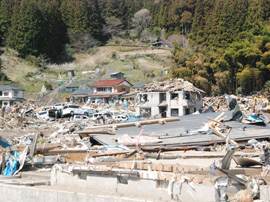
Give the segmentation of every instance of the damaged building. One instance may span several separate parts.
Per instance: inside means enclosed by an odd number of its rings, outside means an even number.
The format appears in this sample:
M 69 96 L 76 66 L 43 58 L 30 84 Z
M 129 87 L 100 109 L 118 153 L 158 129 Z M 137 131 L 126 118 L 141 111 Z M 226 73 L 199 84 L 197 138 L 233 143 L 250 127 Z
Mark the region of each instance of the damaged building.
M 16 87 L 16 86 L 7 85 L 4 85 L 0 86 L 0 106 L 5 105 L 9 106 L 12 105 L 17 104 L 15 103 L 20 102 L 24 101 L 24 92 L 25 90 L 21 88 Z
M 163 82 L 155 82 L 145 85 L 137 95 L 137 100 L 138 106 L 136 109 L 137 114 L 141 114 L 142 115 L 151 117 L 158 116 L 165 117 L 180 116 L 194 113 L 198 111 L 201 112 L 203 104 L 202 99 L 202 94 L 204 91 L 193 86 L 193 84 L 189 82 L 182 79 L 173 79 L 175 80 L 170 80 Z

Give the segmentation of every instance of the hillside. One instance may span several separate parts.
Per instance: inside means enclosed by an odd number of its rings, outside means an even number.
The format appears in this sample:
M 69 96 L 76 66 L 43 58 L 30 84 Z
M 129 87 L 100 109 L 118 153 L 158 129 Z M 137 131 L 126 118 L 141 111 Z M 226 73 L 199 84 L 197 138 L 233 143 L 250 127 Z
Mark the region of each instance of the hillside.
M 37 65 L 36 57 L 30 57 L 23 59 L 18 56 L 14 50 L 10 49 L 3 49 L 4 53 L 1 55 L 2 65 L 2 71 L 10 81 L 6 81 L 6 83 L 13 83 L 27 90 L 26 93 L 26 97 L 35 100 L 39 98 L 38 92 L 39 93 L 45 81 L 53 86 L 53 90 L 46 98 L 41 99 L 45 102 L 53 102 L 55 100 L 61 99 L 68 94 L 63 93 L 58 94 L 57 90 L 64 86 L 71 85 L 71 83 L 66 83 L 67 79 L 67 71 L 73 69 L 76 75 L 72 80 L 72 84 L 84 85 L 86 87 L 97 81 L 97 80 L 110 78 L 110 74 L 119 71 L 125 73 L 127 80 L 134 84 L 138 83 L 147 82 L 154 80 L 161 80 L 166 76 L 165 72 L 172 64 L 172 60 L 170 59 L 171 53 L 170 49 L 160 48 L 154 48 L 146 46 L 131 46 L 106 46 L 96 47 L 88 51 L 88 53 L 75 54 L 73 62 L 61 64 L 62 65 L 50 64 L 46 64 L 46 68 L 43 69 Z M 100 74 L 95 74 L 96 67 L 100 67 Z M 61 86 L 57 86 L 59 81 L 65 82 Z
M 16 1 L 2 0 L 0 4 L 0 46 L 17 51 L 18 61 L 23 57 L 34 66 L 38 66 L 38 73 L 45 63 L 63 65 L 50 65 L 47 74 L 52 76 L 48 81 L 52 83 L 57 79 L 53 73 L 63 73 L 68 68 L 76 68 L 79 72 L 77 76 L 79 80 L 93 78 L 85 71 L 93 71 L 98 64 L 102 70 L 102 77 L 108 77 L 110 72 L 123 70 L 133 82 L 146 81 L 153 79 L 162 79 L 161 69 L 170 68 L 170 78 L 180 77 L 193 83 L 200 88 L 205 90 L 208 95 L 217 95 L 227 93 L 249 94 L 260 91 L 270 85 L 270 0 L 174 0 L 76 0 L 20 0 Z M 161 48 L 157 52 L 149 50 L 149 44 L 164 42 L 166 47 L 172 47 L 173 63 L 165 57 L 171 53 Z M 5 72 L 16 80 L 22 78 L 21 82 L 24 83 L 23 74 L 17 72 L 17 79 L 6 68 Z M 32 70 L 25 69 L 29 78 Z M 36 88 L 40 84 L 35 83 L 29 87 Z M 80 71 L 86 73 L 81 75 Z M 37 82 L 42 81 L 41 77 Z

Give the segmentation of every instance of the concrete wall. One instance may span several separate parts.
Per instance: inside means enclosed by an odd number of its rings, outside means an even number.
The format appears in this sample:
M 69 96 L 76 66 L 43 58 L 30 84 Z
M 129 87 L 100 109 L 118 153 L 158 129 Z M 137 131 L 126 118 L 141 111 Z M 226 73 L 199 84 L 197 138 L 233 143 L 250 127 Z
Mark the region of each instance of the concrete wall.
M 60 187 L 51 188 L 41 187 L 43 188 L 37 187 L 28 187 L 20 186 L 4 185 L 0 185 L 0 202 L 57 202 L 144 202 L 147 200 L 140 200 L 137 198 L 133 198 L 135 199 L 125 197 L 108 195 L 95 194 L 78 192 L 74 191 L 64 191 L 57 189 Z
M 184 202 L 190 202 L 201 201 L 202 198 L 204 202 L 215 202 L 218 198 L 216 190 L 213 185 L 194 185 L 192 186 L 186 183 L 175 182 L 172 187 L 173 188 L 168 188 L 168 181 L 161 181 L 149 179 L 143 179 L 131 178 L 127 176 L 125 183 L 121 182 L 117 176 L 95 175 L 90 175 L 85 172 L 76 174 L 73 176 L 62 172 L 57 170 L 53 176 L 51 181 L 52 185 L 73 187 L 82 190 L 91 190 L 101 194 L 117 194 L 126 197 L 135 198 L 143 200 L 164 201 L 168 202 L 173 200 Z

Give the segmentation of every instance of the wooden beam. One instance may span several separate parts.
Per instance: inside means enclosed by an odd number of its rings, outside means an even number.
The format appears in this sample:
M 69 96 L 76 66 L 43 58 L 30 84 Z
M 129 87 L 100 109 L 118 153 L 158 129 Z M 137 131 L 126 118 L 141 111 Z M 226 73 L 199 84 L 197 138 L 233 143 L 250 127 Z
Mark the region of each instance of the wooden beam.
M 227 136 L 215 129 L 214 127 L 210 126 L 210 128 L 214 133 L 215 134 L 221 138 L 225 140 L 226 140 Z M 234 145 L 238 147 L 239 146 L 238 143 L 231 139 L 229 139 L 229 142 Z

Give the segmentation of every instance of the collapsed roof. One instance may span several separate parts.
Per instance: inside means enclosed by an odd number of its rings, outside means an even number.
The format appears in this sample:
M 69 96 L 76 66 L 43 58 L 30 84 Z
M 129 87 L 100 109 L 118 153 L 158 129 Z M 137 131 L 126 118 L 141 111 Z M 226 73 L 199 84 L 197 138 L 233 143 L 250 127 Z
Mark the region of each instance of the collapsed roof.
M 166 92 L 183 91 L 200 92 L 205 93 L 204 91 L 198 88 L 193 86 L 193 84 L 180 78 L 176 78 L 178 79 L 171 79 L 161 82 L 151 82 L 147 84 L 140 89 L 142 93 L 143 92 Z

